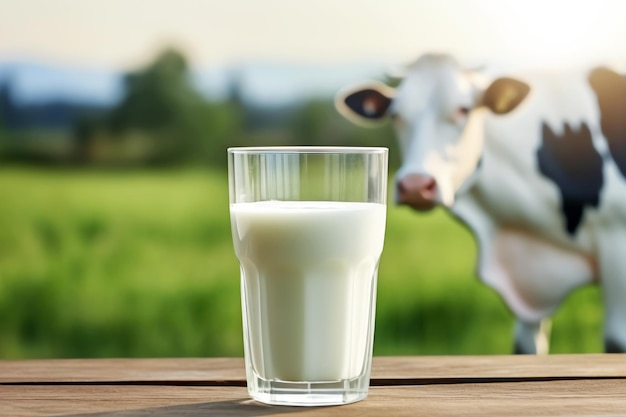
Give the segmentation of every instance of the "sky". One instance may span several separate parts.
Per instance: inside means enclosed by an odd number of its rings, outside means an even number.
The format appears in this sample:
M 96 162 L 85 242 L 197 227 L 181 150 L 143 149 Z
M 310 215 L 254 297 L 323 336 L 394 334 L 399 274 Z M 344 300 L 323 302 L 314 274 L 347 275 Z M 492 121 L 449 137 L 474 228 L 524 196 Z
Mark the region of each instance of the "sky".
M 622 46 L 626 35 L 626 0 L 395 0 L 157 0 L 0 0 L 0 59 L 26 58 L 114 69 L 128 69 L 146 64 L 164 45 L 174 45 L 184 50 L 193 67 L 208 68 L 252 61 L 333 65 L 364 61 L 409 62 L 425 51 L 449 52 L 470 63 L 494 63 L 516 66 L 569 66 L 601 61 L 626 62 L 626 48 Z

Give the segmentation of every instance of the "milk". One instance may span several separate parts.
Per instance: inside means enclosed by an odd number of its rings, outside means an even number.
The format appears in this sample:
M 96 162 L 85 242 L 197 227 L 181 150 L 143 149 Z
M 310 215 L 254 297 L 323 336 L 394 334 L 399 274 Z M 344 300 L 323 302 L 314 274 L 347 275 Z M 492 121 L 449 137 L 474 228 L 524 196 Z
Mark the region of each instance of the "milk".
M 333 381 L 354 378 L 361 374 L 366 356 L 371 352 L 378 263 L 383 247 L 386 212 L 384 204 L 347 202 L 301 202 L 268 201 L 264 202 L 230 204 L 235 251 L 241 265 L 244 326 L 248 343 L 246 354 L 251 360 L 255 372 L 263 379 L 289 381 Z

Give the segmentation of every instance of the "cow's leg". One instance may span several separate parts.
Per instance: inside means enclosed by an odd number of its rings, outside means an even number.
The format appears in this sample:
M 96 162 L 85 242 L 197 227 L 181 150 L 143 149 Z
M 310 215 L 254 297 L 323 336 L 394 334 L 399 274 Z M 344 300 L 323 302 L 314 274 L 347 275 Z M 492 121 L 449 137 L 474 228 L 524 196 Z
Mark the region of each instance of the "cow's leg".
M 519 320 L 517 320 L 515 327 L 515 341 L 514 352 L 517 354 L 549 354 L 549 344 L 551 328 L 551 319 L 545 319 L 538 322 L 530 322 Z
M 605 310 L 604 336 L 605 352 L 610 353 L 626 353 L 626 258 L 624 254 L 624 231 L 618 230 L 606 234 L 600 242 L 599 258 L 600 266 L 600 280 L 602 287 Z

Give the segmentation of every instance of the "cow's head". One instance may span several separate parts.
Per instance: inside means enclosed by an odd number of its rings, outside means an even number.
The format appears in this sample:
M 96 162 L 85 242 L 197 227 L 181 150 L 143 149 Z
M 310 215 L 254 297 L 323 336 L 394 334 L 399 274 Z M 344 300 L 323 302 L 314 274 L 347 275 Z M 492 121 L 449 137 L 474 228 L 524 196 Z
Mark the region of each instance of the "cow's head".
M 374 125 L 388 119 L 392 119 L 397 132 L 402 158 L 402 165 L 396 175 L 396 199 L 399 204 L 406 204 L 417 210 L 430 210 L 439 203 L 449 207 L 454 203 L 455 195 L 475 170 L 481 157 L 483 140 L 483 121 L 487 113 L 506 114 L 515 108 L 527 95 L 529 88 L 525 83 L 508 78 L 497 79 L 486 90 L 472 72 L 462 69 L 452 57 L 445 55 L 425 54 L 408 68 L 407 74 L 396 89 L 380 83 L 372 83 L 342 91 L 337 97 L 336 104 L 339 111 L 350 120 L 362 125 Z

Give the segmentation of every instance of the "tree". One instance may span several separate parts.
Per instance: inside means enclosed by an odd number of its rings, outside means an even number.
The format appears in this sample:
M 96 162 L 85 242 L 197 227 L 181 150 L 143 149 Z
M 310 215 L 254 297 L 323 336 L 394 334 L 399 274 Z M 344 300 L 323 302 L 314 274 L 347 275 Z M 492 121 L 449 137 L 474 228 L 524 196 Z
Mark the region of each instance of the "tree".
M 11 97 L 11 94 L 8 82 L 3 82 L 5 83 L 0 83 L 0 157 L 6 152 L 6 142 L 5 144 L 6 137 L 4 131 L 6 124 L 6 120 L 12 115 L 13 109 L 13 105 Z
M 292 128 L 296 143 L 306 145 L 318 145 L 323 144 L 330 139 L 325 137 L 328 132 L 329 125 L 334 115 L 334 108 L 332 102 L 319 99 L 311 99 L 303 104 L 301 108 L 295 115 L 292 121 Z
M 152 162 L 178 162 L 196 159 L 205 160 L 216 159 L 215 151 L 226 147 L 225 141 L 229 140 L 229 133 L 237 128 L 236 117 L 227 106 L 208 102 L 193 88 L 190 78 L 188 64 L 183 54 L 174 49 L 167 49 L 158 55 L 154 62 L 141 71 L 127 74 L 124 79 L 126 93 L 122 101 L 111 113 L 110 126 L 117 133 L 136 131 L 147 133 L 153 142 Z M 225 154 L 220 158 L 225 159 Z

